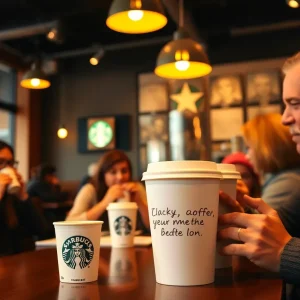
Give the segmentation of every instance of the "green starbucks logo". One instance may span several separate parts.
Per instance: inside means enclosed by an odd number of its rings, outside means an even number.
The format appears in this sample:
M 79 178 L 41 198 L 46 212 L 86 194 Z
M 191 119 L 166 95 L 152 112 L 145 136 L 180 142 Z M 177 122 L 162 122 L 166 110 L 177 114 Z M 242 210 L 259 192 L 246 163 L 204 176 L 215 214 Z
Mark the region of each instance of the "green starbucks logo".
M 96 147 L 101 148 L 105 147 L 112 141 L 113 137 L 113 130 L 110 124 L 104 121 L 97 121 L 91 125 L 88 131 L 88 138 L 91 143 Z
M 81 270 L 88 266 L 91 262 L 93 258 L 94 252 L 94 247 L 91 241 L 87 238 L 83 236 L 73 236 L 69 238 L 63 243 L 62 251 L 62 255 L 63 259 L 67 266 L 73 269 L 74 269 L 79 266 Z
M 117 234 L 121 236 L 125 236 L 130 234 L 132 230 L 132 220 L 125 216 L 119 216 L 114 222 L 114 228 Z

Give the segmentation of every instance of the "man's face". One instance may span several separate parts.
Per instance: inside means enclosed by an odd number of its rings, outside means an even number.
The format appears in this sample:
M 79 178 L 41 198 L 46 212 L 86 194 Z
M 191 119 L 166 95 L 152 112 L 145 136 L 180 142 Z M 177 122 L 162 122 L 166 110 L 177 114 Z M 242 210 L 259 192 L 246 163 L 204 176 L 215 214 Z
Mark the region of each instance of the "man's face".
M 291 131 L 293 141 L 296 143 L 298 152 L 300 155 L 300 63 L 288 71 L 285 77 L 283 84 L 283 100 L 285 105 L 285 109 L 282 118 L 282 123 L 290 127 L 290 133 Z

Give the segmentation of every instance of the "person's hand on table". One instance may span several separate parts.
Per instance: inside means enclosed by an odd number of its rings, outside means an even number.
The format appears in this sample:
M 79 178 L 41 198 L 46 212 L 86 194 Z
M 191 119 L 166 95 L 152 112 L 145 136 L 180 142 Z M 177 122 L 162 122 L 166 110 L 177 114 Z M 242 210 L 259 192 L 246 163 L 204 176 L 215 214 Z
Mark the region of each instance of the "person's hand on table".
M 228 204 L 235 208 L 236 212 L 226 214 L 219 216 L 219 224 L 229 226 L 218 231 L 218 239 L 226 239 L 233 240 L 233 242 L 222 249 L 222 254 L 227 255 L 234 255 L 247 257 L 252 262 L 259 266 L 272 271 L 278 272 L 280 265 L 280 256 L 285 246 L 292 237 L 289 235 L 281 221 L 276 211 L 269 206 L 260 198 L 252 198 L 248 196 L 244 196 L 244 200 L 245 204 L 252 208 L 257 210 L 260 214 L 248 214 L 241 212 L 243 209 L 239 202 L 235 200 L 223 193 L 222 198 Z M 234 241 L 238 241 L 238 243 L 234 243 Z

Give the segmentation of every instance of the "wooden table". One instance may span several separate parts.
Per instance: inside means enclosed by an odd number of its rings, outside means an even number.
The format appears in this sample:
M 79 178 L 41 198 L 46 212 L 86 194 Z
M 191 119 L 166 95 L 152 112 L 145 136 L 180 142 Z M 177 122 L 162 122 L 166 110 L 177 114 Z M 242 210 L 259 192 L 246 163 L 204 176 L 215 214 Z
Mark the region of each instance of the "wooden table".
M 88 300 L 122 299 L 161 300 L 187 300 L 206 299 L 210 300 L 221 299 L 237 299 L 272 300 L 281 299 L 282 287 L 282 281 L 275 278 L 274 274 L 263 272 L 245 260 L 235 259 L 233 271 L 217 271 L 215 284 L 193 287 L 176 287 L 160 285 L 155 282 L 155 274 L 153 261 L 152 248 L 147 248 L 139 248 L 119 249 L 101 248 L 100 257 L 98 282 L 87 284 L 67 284 L 59 282 L 56 248 L 42 249 L 17 255 L 0 258 L 0 299 L 8 300 L 13 299 L 39 299 Z

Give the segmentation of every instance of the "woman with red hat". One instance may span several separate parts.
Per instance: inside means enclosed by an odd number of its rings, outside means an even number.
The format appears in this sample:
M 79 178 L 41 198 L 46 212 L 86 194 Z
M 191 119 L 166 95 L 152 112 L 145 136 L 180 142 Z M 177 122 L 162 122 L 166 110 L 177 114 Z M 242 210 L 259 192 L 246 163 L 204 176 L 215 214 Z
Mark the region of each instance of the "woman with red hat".
M 242 180 L 247 187 L 249 192 L 249 196 L 254 197 L 260 197 L 261 193 L 261 189 L 259 177 L 255 171 L 253 166 L 250 162 L 245 154 L 241 152 L 238 152 L 230 154 L 223 159 L 222 163 L 230 164 L 234 164 L 236 167 L 237 171 L 241 173 Z

